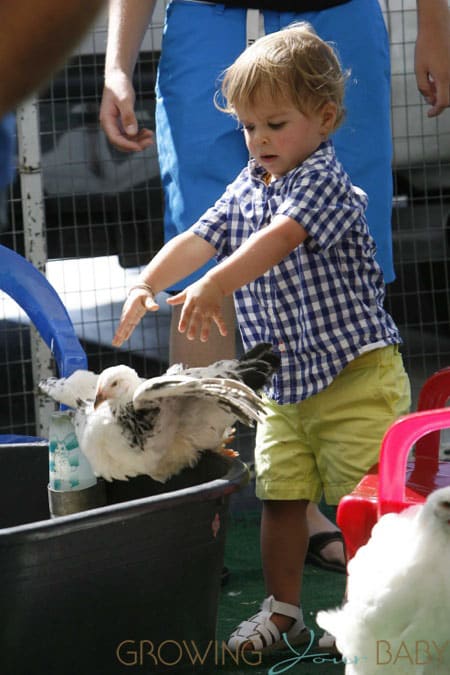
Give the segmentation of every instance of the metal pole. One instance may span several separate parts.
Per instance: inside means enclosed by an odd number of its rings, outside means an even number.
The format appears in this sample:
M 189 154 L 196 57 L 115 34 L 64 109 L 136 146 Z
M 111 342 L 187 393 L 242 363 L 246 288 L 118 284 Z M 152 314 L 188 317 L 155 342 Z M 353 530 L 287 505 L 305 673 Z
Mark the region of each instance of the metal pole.
M 25 257 L 38 269 L 45 274 L 47 258 L 41 158 L 38 102 L 37 98 L 31 98 L 20 106 L 16 111 L 17 123 L 18 151 L 18 161 L 20 177 L 24 235 Z M 51 355 L 50 351 L 32 324 L 30 332 L 31 355 L 34 390 L 37 391 L 37 383 L 42 379 L 49 377 L 54 374 Z M 36 434 L 47 438 L 51 414 L 55 411 L 54 403 L 35 395 L 35 406 Z

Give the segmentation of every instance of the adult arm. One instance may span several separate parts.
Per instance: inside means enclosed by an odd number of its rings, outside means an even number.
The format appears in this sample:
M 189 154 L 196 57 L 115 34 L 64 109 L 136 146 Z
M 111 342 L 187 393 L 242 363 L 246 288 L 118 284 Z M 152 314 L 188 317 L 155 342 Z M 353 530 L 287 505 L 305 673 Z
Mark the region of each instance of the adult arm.
M 438 115 L 450 105 L 450 12 L 447 0 L 417 0 L 418 26 L 415 54 L 415 69 L 418 88 L 430 106 L 428 110 L 428 116 L 433 117 Z
M 109 5 L 108 35 L 105 68 L 105 80 L 100 112 L 100 122 L 110 142 L 119 150 L 128 152 L 141 151 L 153 143 L 153 134 L 149 129 L 139 129 L 134 109 L 135 95 L 132 78 L 141 45 L 155 6 L 155 0 L 110 0 Z
M 49 77 L 59 68 L 87 30 L 105 1 L 103 0 L 90 0 L 83 2 L 79 0 L 3 0 L 0 4 L 0 23 L 1 27 L 0 54 L 0 116 L 13 109 L 24 99 L 44 84 Z

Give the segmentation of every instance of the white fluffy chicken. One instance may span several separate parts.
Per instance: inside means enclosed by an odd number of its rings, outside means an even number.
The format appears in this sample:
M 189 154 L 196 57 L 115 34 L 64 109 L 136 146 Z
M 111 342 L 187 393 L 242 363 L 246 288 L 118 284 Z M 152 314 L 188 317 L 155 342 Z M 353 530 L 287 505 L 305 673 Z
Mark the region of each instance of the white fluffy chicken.
M 336 644 L 346 664 L 345 675 L 448 675 L 450 671 L 450 486 L 431 492 L 424 504 L 411 507 L 398 514 L 386 514 L 375 524 L 369 542 L 358 550 L 348 566 L 347 600 L 341 609 L 318 612 L 316 623 L 336 637 Z
M 63 405 L 75 408 L 73 420 L 80 447 L 89 460 L 95 474 L 109 480 L 117 479 L 122 480 L 141 474 L 146 474 L 163 483 L 187 466 L 194 466 L 205 449 L 224 453 L 224 445 L 232 425 L 238 420 L 249 426 L 261 419 L 263 408 L 261 398 L 256 392 L 269 382 L 280 362 L 269 344 L 260 344 L 248 352 L 239 360 L 224 360 L 202 368 L 182 368 L 179 364 L 171 368 L 163 376 L 144 380 L 132 369 L 124 365 L 107 368 L 99 376 L 79 370 L 66 379 L 51 378 L 40 383 L 40 390 Z

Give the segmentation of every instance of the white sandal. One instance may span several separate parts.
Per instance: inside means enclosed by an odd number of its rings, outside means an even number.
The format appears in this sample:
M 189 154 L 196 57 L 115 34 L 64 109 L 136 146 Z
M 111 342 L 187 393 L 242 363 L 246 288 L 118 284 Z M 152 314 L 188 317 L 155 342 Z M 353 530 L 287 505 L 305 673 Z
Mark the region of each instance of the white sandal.
M 270 596 L 263 601 L 259 612 L 247 620 L 240 623 L 231 635 L 228 641 L 228 646 L 232 651 L 237 651 L 246 643 L 251 643 L 254 651 L 266 654 L 279 649 L 288 648 L 278 628 L 270 619 L 272 613 L 278 613 L 294 619 L 294 623 L 286 633 L 287 640 L 291 646 L 301 645 L 310 641 L 310 632 L 304 623 L 301 609 L 297 606 L 277 601 L 274 597 Z

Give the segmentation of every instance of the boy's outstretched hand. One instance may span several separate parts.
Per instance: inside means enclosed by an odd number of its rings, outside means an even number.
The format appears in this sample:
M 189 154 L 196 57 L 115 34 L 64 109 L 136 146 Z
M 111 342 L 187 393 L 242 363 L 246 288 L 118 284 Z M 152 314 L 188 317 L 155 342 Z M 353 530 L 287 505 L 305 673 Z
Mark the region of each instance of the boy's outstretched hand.
M 209 337 L 212 323 L 214 322 L 222 336 L 227 336 L 227 330 L 221 308 L 224 295 L 218 284 L 207 276 L 206 276 L 189 286 L 183 291 L 167 300 L 168 304 L 175 305 L 184 304 L 178 326 L 178 330 L 182 333 L 186 333 L 186 337 L 190 340 L 194 340 L 198 336 L 202 342 L 206 342 Z
M 124 304 L 119 324 L 112 341 L 113 346 L 119 347 L 129 338 L 140 321 L 147 311 L 157 311 L 159 307 L 154 298 L 153 294 L 146 290 L 137 287 L 131 290 Z

